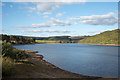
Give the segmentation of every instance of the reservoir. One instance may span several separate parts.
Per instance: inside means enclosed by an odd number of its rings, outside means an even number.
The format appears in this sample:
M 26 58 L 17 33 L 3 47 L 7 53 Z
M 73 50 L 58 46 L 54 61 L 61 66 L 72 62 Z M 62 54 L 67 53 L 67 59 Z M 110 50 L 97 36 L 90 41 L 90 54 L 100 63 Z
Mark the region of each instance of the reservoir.
M 71 72 L 80 74 L 89 76 L 106 77 L 112 77 L 110 78 L 118 77 L 118 57 L 119 59 L 118 52 L 118 48 L 120 48 L 116 46 L 112 46 L 96 45 L 80 44 L 74 43 L 69 43 L 65 44 L 38 44 L 20 45 L 15 45 L 14 47 L 18 49 L 33 50 L 39 52 L 36 54 L 40 54 L 44 56 L 44 58 L 43 59 L 51 63 L 60 68 Z

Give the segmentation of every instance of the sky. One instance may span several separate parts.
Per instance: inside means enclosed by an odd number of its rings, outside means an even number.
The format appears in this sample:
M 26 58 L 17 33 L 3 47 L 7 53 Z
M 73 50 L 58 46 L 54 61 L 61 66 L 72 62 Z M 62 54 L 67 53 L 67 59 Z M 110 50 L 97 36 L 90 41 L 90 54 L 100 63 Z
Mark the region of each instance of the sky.
M 64 2 L 60 3 L 56 2 L 57 3 L 51 2 L 38 2 L 40 3 L 34 2 L 2 2 L 2 11 L 2 28 L 1 30 L 3 34 L 13 35 L 32 36 L 42 37 L 55 36 L 76 36 L 93 35 L 98 34 L 105 31 L 109 30 L 113 30 L 118 28 L 117 19 L 118 21 L 118 3 L 116 2 L 76 2 L 78 3 L 72 2 Z

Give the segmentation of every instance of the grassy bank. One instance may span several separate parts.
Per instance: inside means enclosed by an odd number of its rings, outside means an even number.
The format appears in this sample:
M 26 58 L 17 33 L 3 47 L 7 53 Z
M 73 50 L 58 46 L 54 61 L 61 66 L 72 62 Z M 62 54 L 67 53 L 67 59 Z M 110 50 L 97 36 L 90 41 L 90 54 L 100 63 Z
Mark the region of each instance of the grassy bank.
M 60 43 L 58 41 L 46 40 L 35 40 L 36 43 Z

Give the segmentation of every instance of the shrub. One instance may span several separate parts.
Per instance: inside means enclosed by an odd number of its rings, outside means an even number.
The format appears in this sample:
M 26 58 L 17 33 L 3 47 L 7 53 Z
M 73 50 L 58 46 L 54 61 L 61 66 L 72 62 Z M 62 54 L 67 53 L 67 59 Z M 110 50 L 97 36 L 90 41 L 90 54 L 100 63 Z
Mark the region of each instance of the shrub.
M 19 60 L 24 59 L 28 57 L 28 54 L 27 54 L 23 51 L 13 48 L 11 44 L 9 43 L 3 43 L 2 46 L 2 53 L 3 57 L 9 57 L 13 59 Z
M 14 58 L 15 54 L 13 52 L 13 48 L 11 44 L 9 43 L 4 42 L 2 45 L 2 55 L 5 56 L 12 58 Z
M 3 57 L 2 60 L 2 75 L 5 76 L 10 76 L 14 68 L 14 62 L 11 58 L 7 57 Z
M 28 58 L 28 54 L 27 54 L 23 51 L 16 49 L 14 49 L 13 52 L 15 55 L 14 60 L 15 58 L 18 62 L 18 60 L 22 60 Z

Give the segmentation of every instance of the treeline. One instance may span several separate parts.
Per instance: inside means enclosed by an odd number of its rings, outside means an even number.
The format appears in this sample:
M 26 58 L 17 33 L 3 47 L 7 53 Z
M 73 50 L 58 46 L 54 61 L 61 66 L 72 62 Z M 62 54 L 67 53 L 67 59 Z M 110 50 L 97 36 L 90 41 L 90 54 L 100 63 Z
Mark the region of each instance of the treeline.
M 85 43 L 98 44 L 120 44 L 120 38 L 119 37 L 120 33 L 120 29 L 115 29 L 117 30 L 107 31 L 103 32 L 99 34 L 89 37 L 87 37 L 79 41 L 79 43 Z
M 77 43 L 78 41 L 83 39 L 87 37 L 91 37 L 89 36 L 73 36 L 75 37 L 69 36 L 60 36 L 46 37 L 31 37 L 23 36 L 9 35 L 2 34 L 0 37 L 2 37 L 2 41 L 4 42 L 8 42 L 12 44 L 29 44 L 37 42 L 38 43 Z
M 24 44 L 35 43 L 35 38 L 31 37 L 18 36 L 12 35 L 6 35 L 2 34 L 1 37 L 2 35 L 2 41 L 7 42 L 14 44 Z

